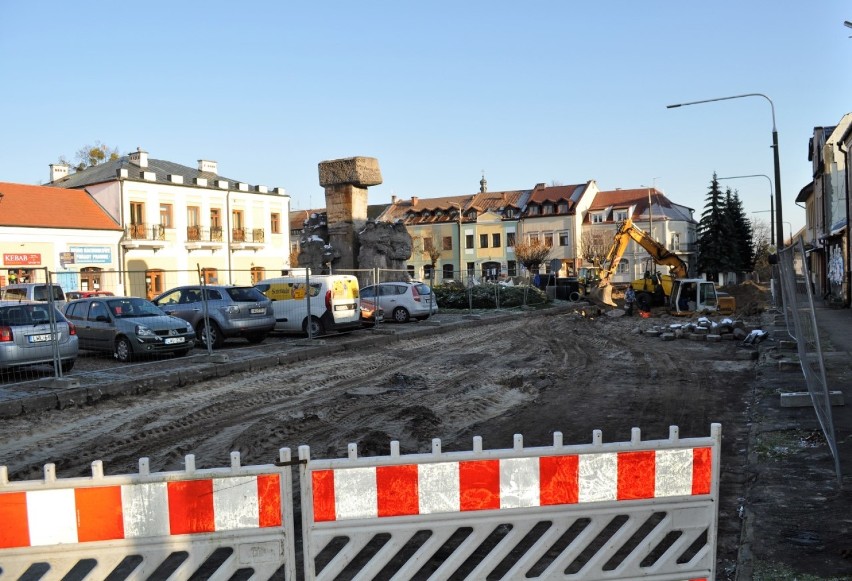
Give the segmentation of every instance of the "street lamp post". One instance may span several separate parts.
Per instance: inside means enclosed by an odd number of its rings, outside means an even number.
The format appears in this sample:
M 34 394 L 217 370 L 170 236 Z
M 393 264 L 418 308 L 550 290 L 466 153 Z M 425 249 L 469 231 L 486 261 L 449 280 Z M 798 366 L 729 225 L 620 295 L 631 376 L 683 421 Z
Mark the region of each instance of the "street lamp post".
M 462 244 L 462 238 L 463 234 L 462 230 L 463 210 L 461 204 L 450 202 L 449 204 L 454 207 L 458 209 L 458 243 L 459 265 L 459 282 L 462 282 L 463 273 L 462 268 L 463 255 Z
M 774 217 L 775 216 L 774 209 L 773 194 L 772 181 L 770 177 L 764 174 L 751 174 L 749 175 L 721 177 L 717 177 L 717 180 L 724 180 L 746 178 L 763 177 L 767 179 L 769 183 L 770 193 L 770 211 L 771 215 L 770 220 L 770 226 L 771 244 L 775 246 L 776 239 Z
M 767 100 L 770 104 L 772 116 L 772 135 L 774 155 L 775 197 L 775 232 L 783 239 L 782 202 L 780 175 L 780 164 L 778 140 L 778 136 L 775 119 L 775 113 L 774 104 L 769 97 L 761 93 L 749 93 L 725 97 L 681 103 L 666 106 L 669 108 L 679 108 L 677 107 L 734 99 L 748 97 L 761 97 Z M 779 246 L 783 248 L 783 241 L 779 240 Z

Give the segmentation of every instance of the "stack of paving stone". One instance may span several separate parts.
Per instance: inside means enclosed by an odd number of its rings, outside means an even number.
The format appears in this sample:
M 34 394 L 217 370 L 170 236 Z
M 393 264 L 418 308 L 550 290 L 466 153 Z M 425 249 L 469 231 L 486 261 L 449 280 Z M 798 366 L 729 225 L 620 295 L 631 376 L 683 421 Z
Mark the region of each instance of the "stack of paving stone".
M 664 326 L 655 325 L 648 330 L 644 330 L 643 334 L 653 337 L 659 337 L 665 341 L 672 341 L 678 339 L 713 342 L 726 341 L 740 341 L 750 344 L 758 343 L 768 336 L 763 330 L 750 328 L 746 323 L 740 320 L 723 319 L 719 322 L 715 322 L 704 316 L 696 320 L 683 323 L 677 323 Z

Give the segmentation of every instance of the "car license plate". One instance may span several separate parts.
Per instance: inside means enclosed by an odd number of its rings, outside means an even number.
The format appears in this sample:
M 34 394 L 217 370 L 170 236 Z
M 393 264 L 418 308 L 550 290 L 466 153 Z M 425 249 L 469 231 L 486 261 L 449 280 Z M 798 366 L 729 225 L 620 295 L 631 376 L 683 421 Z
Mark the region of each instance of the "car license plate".
M 178 344 L 186 342 L 184 337 L 170 337 L 165 339 L 165 344 Z
M 31 343 L 35 343 L 44 342 L 50 341 L 52 337 L 51 334 L 39 334 L 37 335 L 29 335 L 27 340 Z
M 264 314 L 266 311 L 266 309 L 264 308 L 254 308 L 250 309 L 250 311 L 251 314 Z
M 355 309 L 355 305 L 350 304 L 348 305 L 335 305 L 334 310 L 337 311 L 346 311 L 353 310 Z

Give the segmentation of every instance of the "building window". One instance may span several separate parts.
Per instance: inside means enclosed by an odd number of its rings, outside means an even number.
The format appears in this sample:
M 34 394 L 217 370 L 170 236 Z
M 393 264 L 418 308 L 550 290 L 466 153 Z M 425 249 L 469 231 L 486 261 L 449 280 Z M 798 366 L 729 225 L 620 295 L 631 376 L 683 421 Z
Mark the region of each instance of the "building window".
M 540 234 L 537 232 L 532 232 L 526 235 L 527 240 L 527 244 L 531 245 L 537 243 L 539 240 Z
M 630 265 L 628 260 L 623 260 L 618 264 L 617 269 L 617 273 L 620 274 L 629 274 L 630 270 Z
M 530 205 L 528 208 L 528 214 L 531 215 L 538 215 L 539 213 L 539 207 L 536 205 Z
M 473 249 L 474 247 L 474 237 L 472 234 L 468 234 L 465 238 L 465 248 L 468 249 Z
M 130 202 L 130 221 L 131 225 L 144 225 L 145 221 L 145 216 L 144 203 L 140 202 Z
M 551 248 L 553 247 L 554 237 L 553 233 L 545 233 L 544 236 L 544 244 L 547 248 Z
M 424 237 L 423 240 L 423 247 L 425 252 L 429 252 L 430 251 L 434 248 L 433 243 L 433 238 L 431 237 Z
M 167 228 L 172 228 L 172 204 L 160 204 L 160 226 Z
M 409 277 L 413 279 L 415 275 L 415 269 L 413 265 L 407 265 L 406 269 L 409 276 Z
M 243 210 L 233 210 L 231 217 L 232 241 L 241 242 L 246 240 L 246 235 L 243 223 Z
M 493 248 L 497 248 L 501 247 L 501 234 L 499 233 L 492 233 L 492 246 Z
M 442 278 L 452 280 L 454 277 L 454 270 L 452 264 L 444 264 L 442 267 Z
M 615 212 L 615 216 L 614 220 L 618 222 L 626 221 L 628 212 L 625 210 L 619 210 Z
M 202 277 L 205 284 L 218 284 L 218 269 L 214 268 L 202 268 Z
M 480 248 L 488 248 L 488 235 L 486 234 L 480 234 Z
M 507 247 L 512 248 L 515 246 L 515 232 L 511 232 L 507 233 Z
M 568 212 L 568 204 L 565 202 L 561 202 L 558 206 L 558 212 L 561 214 L 567 214 Z
M 514 218 L 515 213 L 513 208 L 507 208 L 504 213 L 505 218 Z
M 443 250 L 452 250 L 453 248 L 453 240 L 452 236 L 446 236 L 442 238 L 442 244 Z
M 187 225 L 191 227 L 194 226 L 196 227 L 200 225 L 200 208 L 196 206 L 187 206 Z
M 517 276 L 517 265 L 516 261 L 511 261 L 511 260 L 507 262 L 507 270 L 508 276 Z
M 560 232 L 559 235 L 559 245 L 563 247 L 571 246 L 570 245 L 570 237 L 568 232 Z
M 280 234 L 280 213 L 271 213 L 270 218 L 270 229 L 272 234 Z
M 603 223 L 604 219 L 604 214 L 602 213 L 596 213 L 591 215 L 591 222 L 594 223 Z
M 210 235 L 211 241 L 217 241 L 221 242 L 223 238 L 223 233 L 221 223 L 221 210 L 218 208 L 211 208 L 210 213 Z
M 473 277 L 475 274 L 475 263 L 473 262 L 467 262 L 466 264 L 466 268 L 468 277 Z
M 543 207 L 543 214 L 548 215 L 553 214 L 553 205 L 551 204 L 545 204 Z

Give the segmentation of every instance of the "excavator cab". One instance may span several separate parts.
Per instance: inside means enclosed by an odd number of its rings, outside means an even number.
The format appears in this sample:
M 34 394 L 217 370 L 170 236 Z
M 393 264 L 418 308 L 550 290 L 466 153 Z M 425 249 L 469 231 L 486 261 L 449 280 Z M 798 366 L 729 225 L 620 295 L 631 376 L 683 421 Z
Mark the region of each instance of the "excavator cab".
M 673 282 L 670 298 L 669 307 L 670 312 L 675 315 L 691 315 L 695 313 L 714 312 L 719 310 L 717 293 L 714 282 L 699 279 L 680 279 Z

